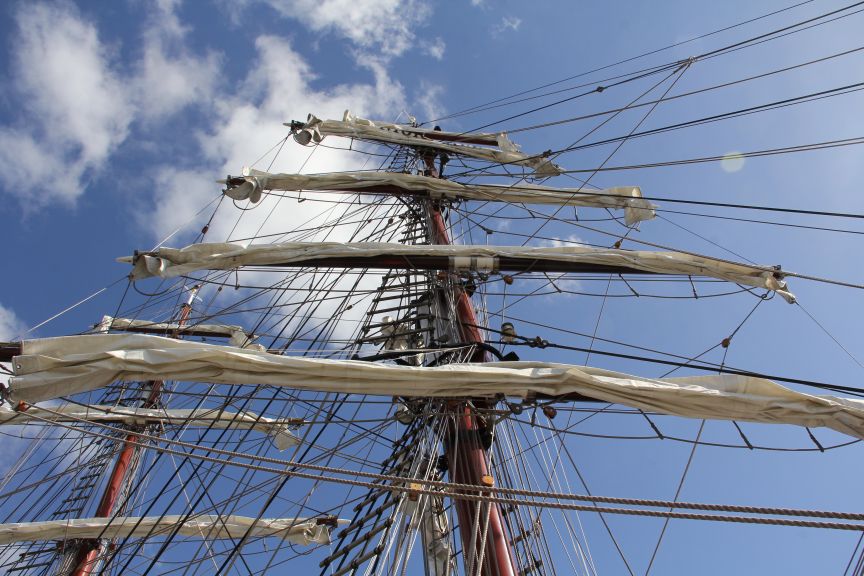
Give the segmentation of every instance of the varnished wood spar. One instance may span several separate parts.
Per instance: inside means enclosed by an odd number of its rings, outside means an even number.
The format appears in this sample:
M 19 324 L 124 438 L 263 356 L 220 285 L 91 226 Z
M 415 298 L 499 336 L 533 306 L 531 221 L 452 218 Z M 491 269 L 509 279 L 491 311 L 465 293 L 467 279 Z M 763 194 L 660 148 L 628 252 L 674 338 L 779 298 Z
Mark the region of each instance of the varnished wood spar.
M 266 265 L 251 265 L 255 267 L 296 267 L 341 268 L 399 269 L 422 270 L 448 270 L 450 266 L 450 257 L 425 255 L 399 256 L 379 255 L 380 256 L 360 257 L 312 258 L 302 261 L 270 264 Z M 657 275 L 655 273 L 624 266 L 603 265 L 599 264 L 512 257 L 496 257 L 497 271 L 512 272 L 545 272 L 615 274 L 643 274 Z
M 488 503 L 484 506 L 477 502 L 456 499 L 454 504 L 459 522 L 465 572 L 487 576 L 514 576 L 518 575 L 500 507 L 497 503 Z M 469 407 L 455 401 L 453 405 L 460 413 L 451 422 L 445 449 L 451 480 L 456 483 L 484 486 L 493 480 L 486 465 L 487 452 L 482 443 L 480 434 L 481 422 Z M 462 287 L 455 287 L 453 295 L 462 341 L 466 343 L 483 343 L 483 339 L 470 298 Z M 430 206 L 429 210 L 432 227 L 432 239 L 435 244 L 449 244 L 450 242 L 442 214 L 438 208 Z M 474 363 L 488 361 L 487 352 L 478 347 L 471 359 Z M 478 572 L 475 557 L 482 547 L 482 565 Z M 484 542 L 482 534 L 488 511 L 488 528 Z M 475 518 L 479 518 L 480 525 L 475 532 L 474 524 Z M 477 399 L 478 404 L 483 405 L 484 401 Z M 479 505 L 481 514 L 476 514 Z
M 22 346 L 21 342 L 0 342 L 0 362 L 4 362 L 6 363 L 11 362 L 14 356 L 22 355 Z
M 231 333 L 226 330 L 225 332 L 216 332 L 204 330 L 197 330 L 193 327 L 174 326 L 169 328 L 159 327 L 144 326 L 126 326 L 122 328 L 111 327 L 112 330 L 134 333 L 168 336 L 177 333 L 181 336 L 189 336 L 207 338 L 231 338 Z

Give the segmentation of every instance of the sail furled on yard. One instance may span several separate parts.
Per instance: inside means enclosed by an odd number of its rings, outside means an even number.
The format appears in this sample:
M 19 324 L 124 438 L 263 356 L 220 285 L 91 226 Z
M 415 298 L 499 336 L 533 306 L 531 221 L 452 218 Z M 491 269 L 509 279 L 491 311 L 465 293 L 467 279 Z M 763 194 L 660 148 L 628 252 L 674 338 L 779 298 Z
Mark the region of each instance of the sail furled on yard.
M 434 199 L 467 200 L 564 206 L 583 206 L 625 210 L 626 225 L 630 226 L 655 217 L 655 205 L 642 198 L 641 188 L 633 186 L 621 186 L 598 190 L 567 188 L 522 184 L 512 186 L 477 184 L 464 184 L 444 179 L 418 175 L 390 172 L 346 172 L 311 175 L 297 174 L 272 174 L 252 169 L 244 169 L 243 176 L 229 179 L 225 194 L 236 200 L 259 201 L 264 190 L 294 191 L 332 191 L 427 196 Z
M 794 302 L 794 296 L 786 288 L 782 272 L 772 267 L 749 265 L 680 252 L 640 251 L 595 248 L 582 246 L 546 247 L 462 245 L 409 245 L 386 243 L 291 242 L 248 246 L 230 243 L 201 243 L 178 249 L 165 247 L 119 259 L 133 264 L 132 279 L 152 277 L 170 278 L 189 274 L 201 270 L 230 270 L 245 266 L 312 266 L 339 267 L 474 270 L 490 273 L 501 271 L 541 272 L 642 273 L 709 277 L 776 292 L 789 302 Z
M 393 396 L 465 398 L 505 396 L 526 397 L 535 394 L 554 396 L 577 394 L 600 401 L 684 417 L 789 424 L 811 427 L 826 427 L 864 440 L 864 400 L 801 393 L 759 377 L 735 375 L 692 376 L 675 378 L 647 378 L 596 368 L 544 362 L 502 362 L 415 367 L 346 360 L 334 360 L 273 355 L 265 352 L 138 334 L 73 336 L 23 341 L 22 354 L 12 359 L 15 376 L 10 379 L 11 400 L 33 402 L 94 390 L 117 380 L 125 381 L 163 379 L 230 384 L 269 385 L 304 390 Z
M 444 153 L 461 155 L 503 165 L 518 165 L 532 169 L 537 177 L 555 176 L 562 173 L 561 168 L 551 162 L 544 154 L 530 155 L 524 153 L 502 133 L 495 135 L 494 146 L 486 147 L 460 143 L 472 141 L 476 135 L 471 134 L 445 133 L 420 129 L 414 127 L 358 118 L 346 110 L 342 120 L 322 120 L 310 114 L 304 124 L 292 128 L 295 132 L 295 139 L 301 144 L 318 144 L 327 136 L 336 136 L 368 140 L 403 146 L 425 148 Z M 480 134 L 485 138 L 491 135 Z M 447 137 L 451 141 L 442 141 Z
M 209 540 L 274 537 L 299 545 L 330 544 L 330 525 L 338 521 L 321 522 L 317 519 L 262 519 L 232 515 L 223 516 L 209 515 L 165 515 L 148 517 L 100 517 L 21 523 L 0 524 L 0 544 L 54 540 L 83 539 L 148 538 L 169 537 L 175 533 L 181 536 Z
M 162 333 L 167 334 L 175 333 L 182 336 L 213 337 L 228 338 L 228 343 L 233 346 L 242 347 L 254 347 L 255 336 L 248 333 L 242 326 L 218 324 L 201 324 L 195 323 L 182 325 L 175 322 L 153 322 L 139 319 L 117 318 L 106 315 L 95 328 L 96 332 L 106 333 L 110 331 L 123 331 L 156 334 Z
M 268 435 L 279 450 L 284 450 L 299 443 L 299 439 L 288 430 L 289 426 L 298 424 L 296 420 L 276 419 L 266 417 L 247 411 L 237 412 L 213 408 L 181 409 L 132 407 L 106 405 L 82 405 L 71 404 L 55 407 L 30 406 L 25 410 L 13 410 L 0 404 L 0 426 L 50 422 L 65 423 L 93 423 L 133 425 L 143 426 L 153 424 L 191 426 L 218 429 L 255 430 Z

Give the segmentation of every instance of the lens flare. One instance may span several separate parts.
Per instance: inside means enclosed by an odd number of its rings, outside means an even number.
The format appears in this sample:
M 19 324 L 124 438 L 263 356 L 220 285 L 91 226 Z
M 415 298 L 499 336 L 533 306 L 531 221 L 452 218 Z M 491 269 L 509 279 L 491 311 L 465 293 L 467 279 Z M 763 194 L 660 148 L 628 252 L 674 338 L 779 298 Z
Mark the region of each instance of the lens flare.
M 745 157 L 740 152 L 734 151 L 724 155 L 721 161 L 721 167 L 725 172 L 732 173 L 740 171 L 743 167 L 745 163 Z

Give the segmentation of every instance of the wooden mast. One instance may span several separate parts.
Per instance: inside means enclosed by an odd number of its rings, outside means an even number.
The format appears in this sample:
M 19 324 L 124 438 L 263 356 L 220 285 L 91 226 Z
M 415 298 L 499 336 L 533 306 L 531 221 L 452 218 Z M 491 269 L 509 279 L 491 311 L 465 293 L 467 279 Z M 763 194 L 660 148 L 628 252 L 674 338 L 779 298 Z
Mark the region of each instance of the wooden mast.
M 139 437 L 135 434 L 129 434 L 124 441 L 124 445 L 116 461 L 96 511 L 95 517 L 111 517 L 125 487 L 132 479 L 129 474 L 136 457 L 140 451 L 140 447 L 136 443 Z M 75 567 L 70 576 L 90 576 L 99 561 L 103 549 L 102 542 L 98 539 L 90 539 L 82 541 L 73 564 Z M 149 381 L 150 392 L 143 407 L 150 408 L 157 406 L 164 382 L 161 380 Z M 174 337 L 188 320 L 192 307 L 192 303 L 199 288 L 195 285 L 190 291 L 189 299 L 181 307 L 178 329 L 175 333 Z
M 482 503 L 456 499 L 454 504 L 457 512 L 463 549 L 463 560 L 466 574 L 481 574 L 485 576 L 517 576 L 517 572 L 500 507 L 497 503 Z M 494 480 L 487 466 L 487 451 L 481 439 L 481 430 L 484 426 L 469 406 L 455 402 L 451 405 L 459 412 L 449 430 L 445 451 L 451 480 L 456 483 L 491 487 Z M 451 295 L 455 306 L 462 343 L 484 343 L 470 298 L 463 288 L 455 287 Z M 451 244 L 442 212 L 439 207 L 427 200 L 428 214 L 430 221 L 432 242 L 436 244 Z M 471 358 L 471 362 L 484 362 L 488 360 L 486 351 L 477 347 Z M 424 158 L 431 175 L 438 175 L 434 167 L 434 162 Z

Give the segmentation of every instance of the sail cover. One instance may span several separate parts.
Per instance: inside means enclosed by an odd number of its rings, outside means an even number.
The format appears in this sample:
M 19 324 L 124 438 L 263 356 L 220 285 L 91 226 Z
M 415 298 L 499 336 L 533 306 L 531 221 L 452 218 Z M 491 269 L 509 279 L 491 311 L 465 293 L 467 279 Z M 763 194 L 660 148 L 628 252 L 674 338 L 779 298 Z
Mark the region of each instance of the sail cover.
M 444 266 L 456 269 L 471 268 L 492 272 L 505 269 L 531 271 L 580 271 L 576 266 L 597 266 L 610 268 L 617 273 L 650 273 L 712 277 L 748 286 L 773 290 L 790 302 L 794 302 L 794 295 L 787 291 L 782 272 L 770 267 L 753 266 L 679 252 L 632 251 L 617 249 L 603 249 L 579 246 L 563 247 L 530 247 L 463 245 L 408 245 L 388 243 L 291 242 L 276 244 L 244 246 L 240 244 L 224 243 L 194 244 L 181 249 L 164 248 L 118 259 L 123 262 L 133 262 L 132 279 L 141 279 L 153 276 L 171 278 L 202 270 L 227 270 L 245 266 L 298 266 L 307 265 L 340 266 L 340 259 L 350 259 L 350 266 L 395 268 L 404 267 L 419 268 L 423 257 L 444 259 L 449 263 Z M 372 261 L 361 261 L 383 256 L 389 257 L 382 266 Z
M 163 409 L 101 405 L 69 405 L 47 408 L 32 406 L 22 411 L 13 410 L 4 405 L 0 405 L 0 425 L 18 425 L 32 423 L 41 423 L 45 420 L 56 422 L 96 422 L 112 424 L 143 425 L 158 423 L 166 425 L 180 425 L 220 429 L 249 429 L 263 432 L 272 438 L 274 443 L 279 450 L 284 450 L 299 443 L 299 439 L 288 430 L 288 425 L 297 424 L 296 421 L 267 418 L 251 412 L 235 412 L 210 408 L 188 409 Z
M 241 539 L 248 533 L 251 538 L 274 537 L 299 545 L 330 544 L 330 527 L 314 519 L 258 519 L 232 515 L 228 516 L 200 515 L 189 518 L 179 515 L 164 516 L 140 517 L 89 518 L 22 523 L 0 524 L 0 544 L 53 540 L 140 537 L 168 536 L 174 531 L 183 536 L 206 539 Z
M 432 149 L 450 154 L 459 154 L 499 164 L 516 164 L 533 169 L 538 177 L 549 177 L 561 174 L 562 170 L 543 155 L 528 155 L 520 152 L 518 146 L 513 143 L 502 133 L 497 138 L 498 148 L 486 148 L 464 144 L 457 144 L 430 138 L 416 129 L 388 123 L 383 123 L 356 117 L 346 110 L 342 121 L 332 120 L 322 120 L 310 114 L 306 122 L 295 134 L 295 138 L 300 144 L 319 143 L 328 135 L 371 140 L 404 146 L 411 146 Z M 472 136 L 465 134 L 466 139 Z
M 30 403 L 97 389 L 117 380 L 167 379 L 232 384 L 259 384 L 318 391 L 412 397 L 492 397 L 499 393 L 511 396 L 580 394 L 593 399 L 684 417 L 792 424 L 811 427 L 823 426 L 864 440 L 864 400 L 815 395 L 794 391 L 766 379 L 735 375 L 721 375 L 652 379 L 597 368 L 539 362 L 500 362 L 480 364 L 454 364 L 435 367 L 415 367 L 379 364 L 360 361 L 281 356 L 259 351 L 135 334 L 71 336 L 22 341 L 22 354 L 13 358 L 14 377 L 10 378 L 10 394 L 13 401 L 22 400 Z
M 231 178 L 225 194 L 236 200 L 260 201 L 262 190 L 309 191 L 342 191 L 368 193 L 394 193 L 424 195 L 437 199 L 443 198 L 516 203 L 598 207 L 625 210 L 626 225 L 631 226 L 641 221 L 655 218 L 655 206 L 642 198 L 641 188 L 630 186 L 616 187 L 599 190 L 563 188 L 522 184 L 513 186 L 464 184 L 443 179 L 409 174 L 386 172 L 348 172 L 312 175 L 292 174 L 273 174 L 246 168 L 240 183 Z

